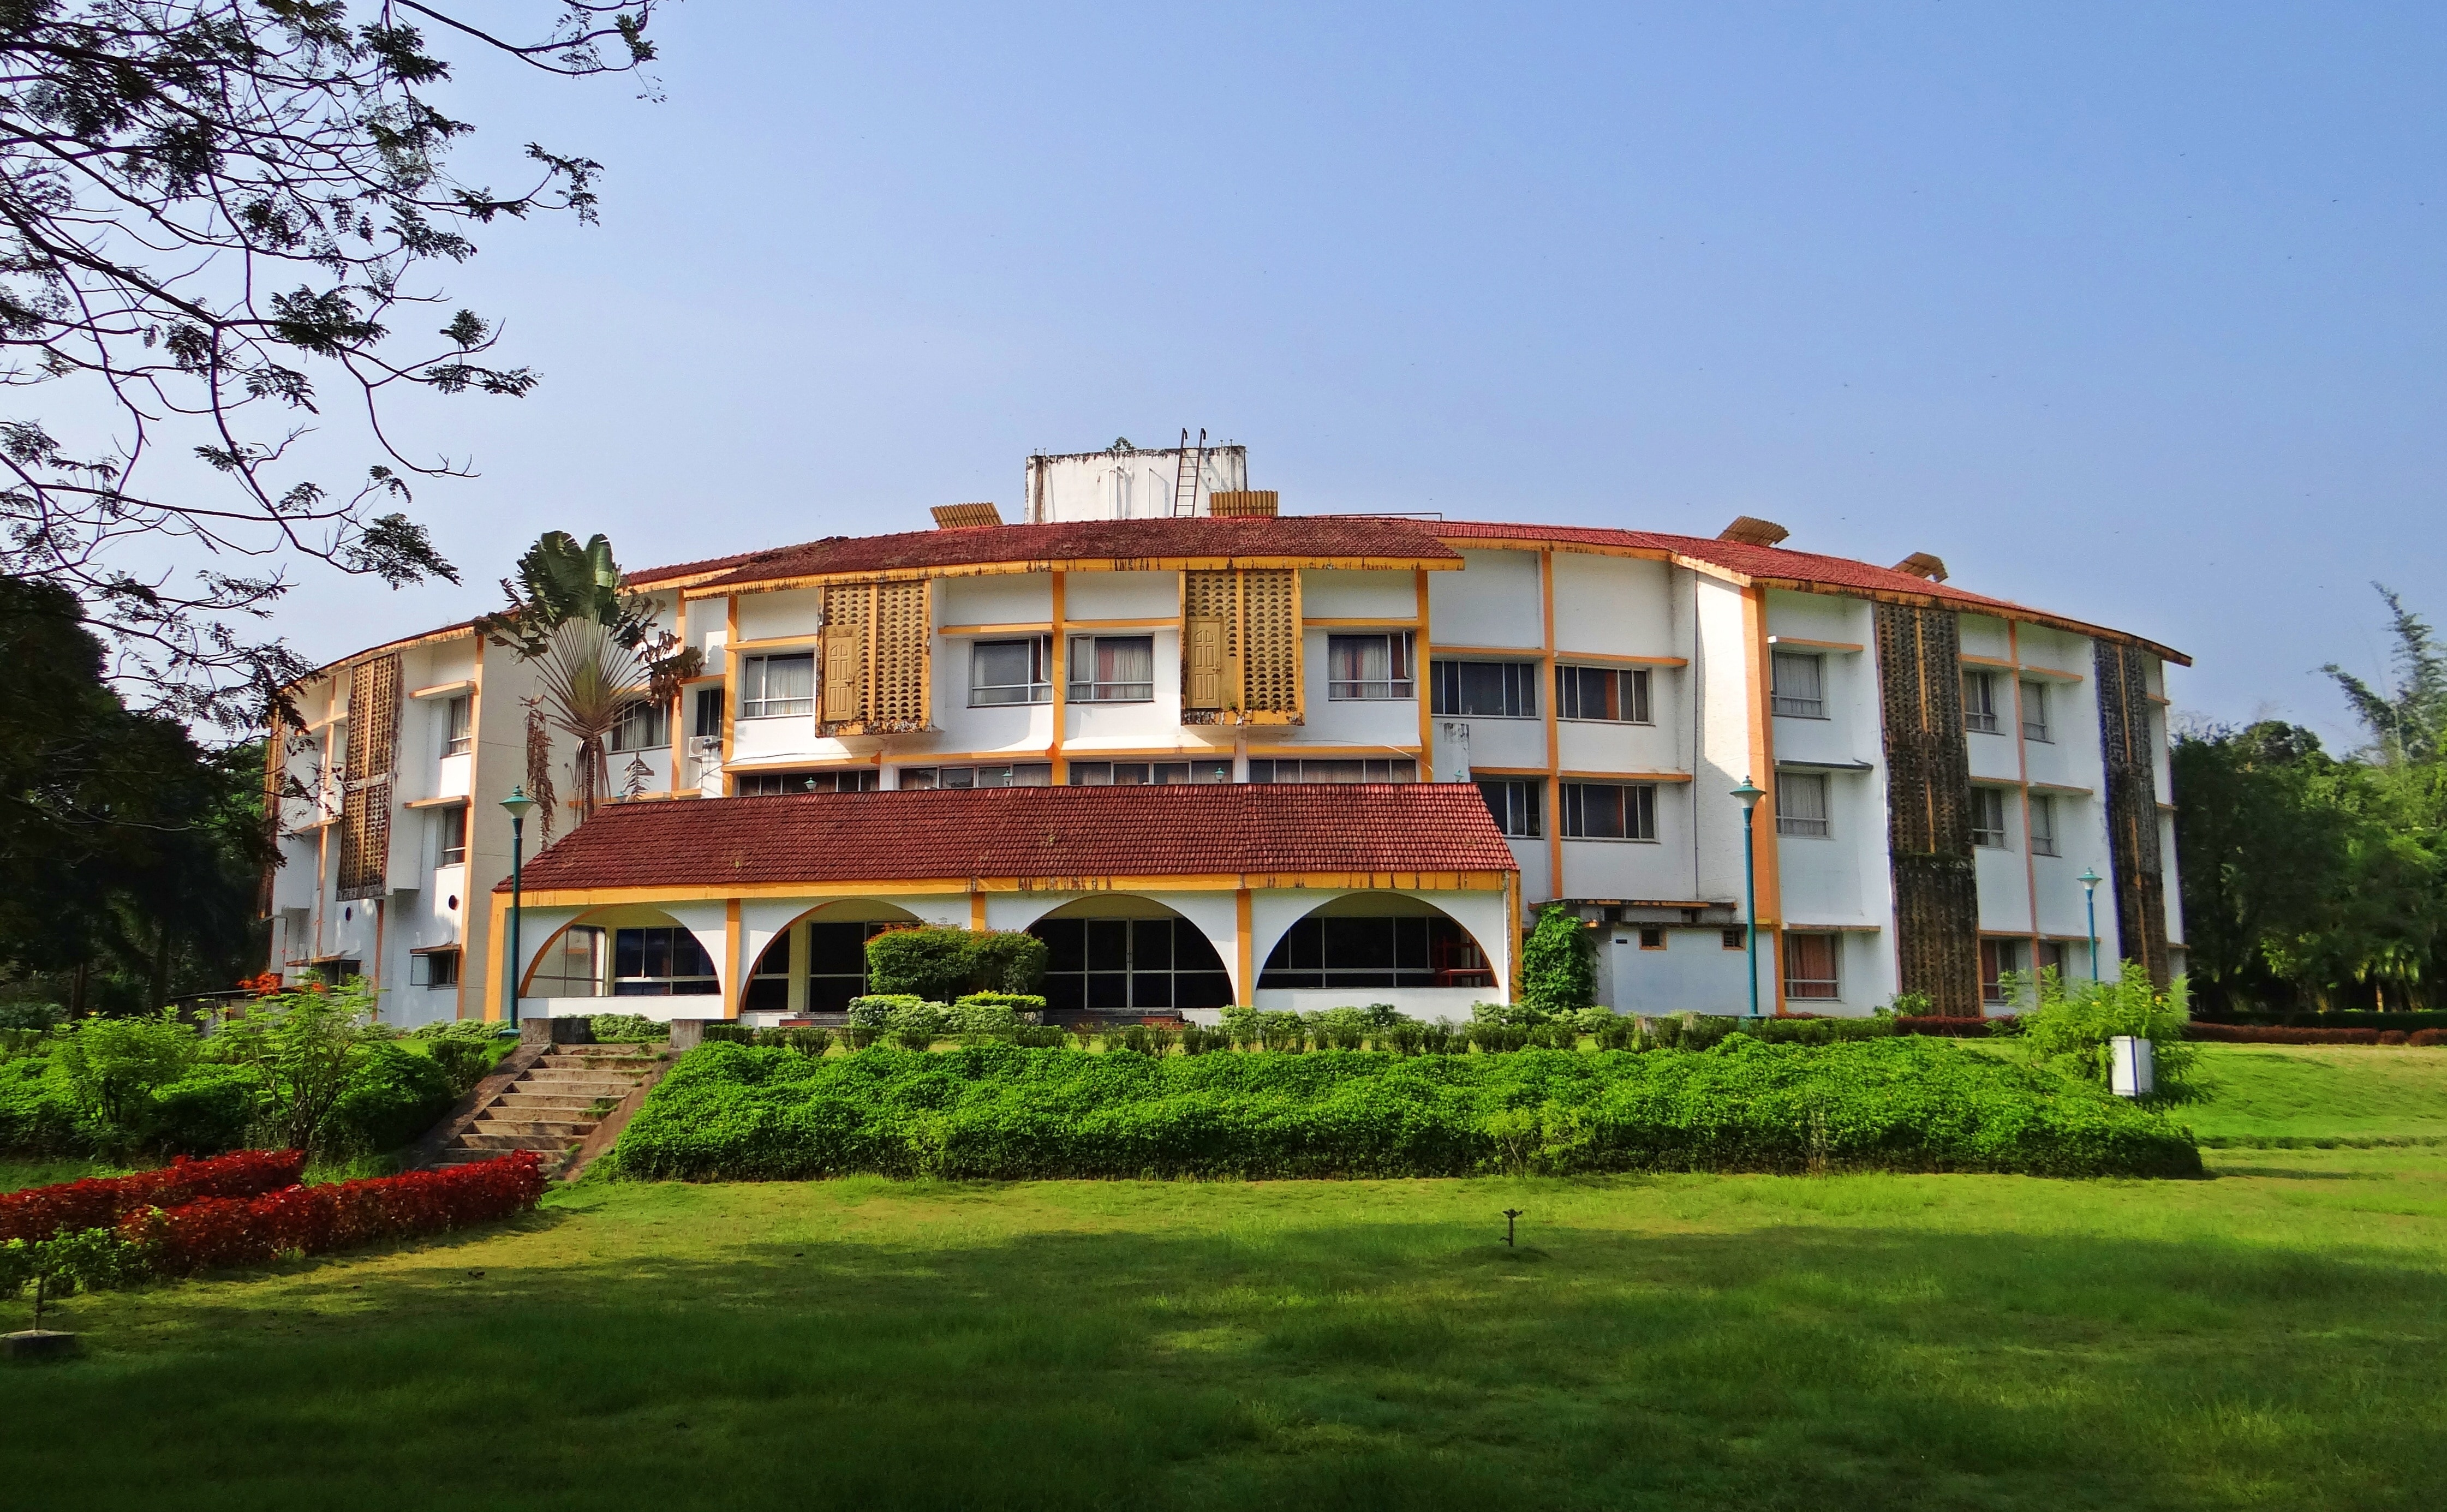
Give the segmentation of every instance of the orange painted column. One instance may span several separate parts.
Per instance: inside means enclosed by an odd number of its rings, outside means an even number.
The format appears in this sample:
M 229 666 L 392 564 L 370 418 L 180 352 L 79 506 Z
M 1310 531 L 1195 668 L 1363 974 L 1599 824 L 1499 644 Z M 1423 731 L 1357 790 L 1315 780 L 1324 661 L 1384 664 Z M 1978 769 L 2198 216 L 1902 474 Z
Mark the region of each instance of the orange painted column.
M 1752 841 L 1758 926 L 1767 931 L 1775 1013 L 1786 1012 L 1782 958 L 1782 924 L 1775 807 L 1776 788 L 1773 721 L 1773 655 L 1766 626 L 1766 589 L 1753 584 L 1743 589 L 1743 623 L 1750 701 L 1750 780 L 1765 792 L 1755 812 Z

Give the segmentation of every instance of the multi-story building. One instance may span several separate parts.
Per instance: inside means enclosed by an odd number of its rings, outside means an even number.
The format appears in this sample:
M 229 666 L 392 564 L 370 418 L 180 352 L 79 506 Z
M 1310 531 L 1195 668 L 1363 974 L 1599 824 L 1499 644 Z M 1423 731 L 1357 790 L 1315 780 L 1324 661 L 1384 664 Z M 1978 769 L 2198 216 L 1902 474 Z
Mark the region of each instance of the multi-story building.
M 1890 568 L 1782 548 L 1780 528 L 1745 518 L 1718 537 L 1417 518 L 1280 514 L 1236 448 L 1031 458 L 1022 525 L 985 504 L 945 506 L 934 530 L 820 540 L 630 575 L 704 671 L 669 704 L 639 696 L 610 740 L 618 799 L 587 819 L 532 817 L 521 919 L 520 1013 L 594 1011 L 611 995 L 642 1011 L 772 1017 L 838 1008 L 863 987 L 865 936 L 915 919 L 1036 932 L 1051 944 L 1055 1006 L 1135 1012 L 1384 1002 L 1445 1017 L 1510 992 L 1520 930 L 1545 901 L 1565 901 L 1598 936 L 1603 1000 L 1622 1011 L 1747 1011 L 1745 886 L 1755 888 L 1762 1011 L 1858 1013 L 1911 991 L 1944 1012 L 2001 1009 L 2010 972 L 2091 970 L 2090 877 L 2100 957 L 2180 969 L 2162 670 L 2181 654 L 2132 635 L 1953 588 L 1926 555 Z M 395 1022 L 503 1014 L 511 826 L 500 803 L 524 777 L 532 670 L 465 624 L 358 652 L 301 682 L 273 898 L 275 968 L 365 973 Z

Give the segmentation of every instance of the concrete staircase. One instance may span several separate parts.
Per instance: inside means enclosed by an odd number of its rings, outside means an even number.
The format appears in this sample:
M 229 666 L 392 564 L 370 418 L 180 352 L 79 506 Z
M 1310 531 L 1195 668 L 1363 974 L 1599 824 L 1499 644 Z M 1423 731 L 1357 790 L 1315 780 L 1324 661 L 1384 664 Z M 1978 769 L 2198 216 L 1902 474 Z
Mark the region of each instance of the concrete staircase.
M 431 1165 L 446 1166 L 491 1159 L 513 1150 L 536 1150 L 549 1174 L 595 1132 L 607 1115 L 623 1107 L 652 1074 L 668 1064 L 660 1046 L 575 1044 L 551 1046 L 483 1097 L 470 1115 L 462 1119 L 431 1158 Z

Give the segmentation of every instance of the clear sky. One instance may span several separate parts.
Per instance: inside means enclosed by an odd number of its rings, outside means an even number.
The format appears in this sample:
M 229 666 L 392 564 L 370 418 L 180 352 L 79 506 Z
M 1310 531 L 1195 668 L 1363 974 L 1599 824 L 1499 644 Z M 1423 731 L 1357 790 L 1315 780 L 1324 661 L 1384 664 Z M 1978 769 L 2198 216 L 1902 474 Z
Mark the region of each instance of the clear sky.
M 1249 445 L 1253 485 L 1280 489 L 1287 511 L 1396 509 L 1712 534 L 1738 512 L 1784 522 L 1795 546 L 1883 562 L 1932 550 L 1963 587 L 2130 629 L 2193 653 L 2172 689 L 2179 710 L 2227 720 L 2279 713 L 2352 741 L 2320 663 L 2383 670 L 2377 577 L 2443 620 L 2447 7 L 2432 5 L 1463 7 L 824 7 L 695 0 L 657 19 L 663 100 L 471 67 L 450 103 L 484 128 L 464 164 L 479 180 L 530 137 L 606 163 L 602 224 L 496 229 L 450 292 L 509 321 L 509 354 L 546 375 L 527 401 L 460 400 L 411 411 L 407 434 L 476 462 L 481 480 L 425 486 L 415 505 L 470 584 L 397 593 L 308 575 L 279 622 L 315 658 L 489 608 L 515 555 L 541 528 L 607 532 L 632 566 L 839 534 L 924 527 L 933 503 L 1017 497 L 1027 452 L 1170 444 L 1184 425 Z

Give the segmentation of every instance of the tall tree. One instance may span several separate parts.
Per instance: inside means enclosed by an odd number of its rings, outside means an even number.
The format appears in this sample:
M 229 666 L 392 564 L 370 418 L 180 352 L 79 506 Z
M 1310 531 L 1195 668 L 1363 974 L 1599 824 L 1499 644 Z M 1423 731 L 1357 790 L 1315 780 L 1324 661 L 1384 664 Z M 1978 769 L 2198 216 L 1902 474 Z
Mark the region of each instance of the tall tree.
M 2394 689 L 2381 693 L 2333 662 L 2322 668 L 2337 684 L 2372 736 L 2374 749 L 2389 763 L 2428 763 L 2441 758 L 2443 736 L 2447 736 L 2447 653 L 2441 652 L 2426 621 L 2404 607 L 2399 595 L 2382 584 L 2373 583 L 2391 615 L 2391 633 L 2396 642 L 2391 658 L 2397 680 Z
M 0 415 L 0 572 L 67 586 L 111 639 L 112 677 L 151 708 L 242 728 L 306 668 L 285 647 L 250 627 L 287 588 L 289 564 L 306 558 L 398 585 L 456 574 L 401 505 L 412 477 L 465 475 L 465 463 L 409 453 L 382 424 L 385 396 L 403 389 L 520 397 L 538 375 L 495 358 L 498 326 L 424 281 L 427 265 L 469 259 L 475 228 L 547 211 L 594 219 L 598 162 L 529 142 L 524 183 L 501 191 L 453 177 L 448 156 L 475 129 L 435 103 L 452 65 L 429 36 L 567 78 L 638 70 L 654 56 L 644 32 L 655 0 L 617 8 L 577 0 L 537 6 L 529 36 L 474 25 L 446 6 L 379 0 L 352 18 L 344 0 L 0 0 L 0 386 L 61 389 L 58 411 L 106 416 L 98 426 L 25 412 Z M 353 482 L 313 475 L 300 439 L 333 408 L 357 415 Z

